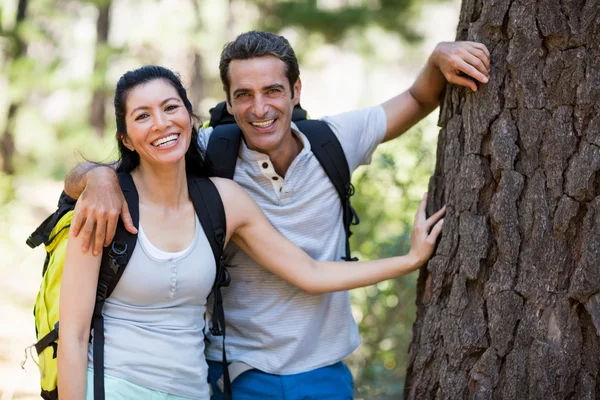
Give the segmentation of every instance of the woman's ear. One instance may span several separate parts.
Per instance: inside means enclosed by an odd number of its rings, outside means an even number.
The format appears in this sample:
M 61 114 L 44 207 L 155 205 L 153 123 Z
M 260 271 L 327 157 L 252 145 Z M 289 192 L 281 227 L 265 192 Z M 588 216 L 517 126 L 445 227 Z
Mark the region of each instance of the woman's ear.
M 119 138 L 125 147 L 131 151 L 134 151 L 135 153 L 135 150 L 129 139 L 127 135 L 122 133 L 119 133 Z

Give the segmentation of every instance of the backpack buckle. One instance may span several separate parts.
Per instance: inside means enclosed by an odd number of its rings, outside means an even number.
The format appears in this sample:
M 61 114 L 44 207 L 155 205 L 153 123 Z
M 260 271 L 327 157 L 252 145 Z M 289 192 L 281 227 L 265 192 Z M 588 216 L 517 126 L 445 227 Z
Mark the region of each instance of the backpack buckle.
M 346 195 L 346 199 L 348 199 L 355 194 L 355 188 L 352 183 L 348 183 L 345 188 Z
M 215 287 L 228 287 L 231 281 L 231 276 L 224 263 L 223 257 L 221 257 L 220 262 L 220 267 L 218 271 L 217 270 L 217 275 L 215 279 Z
M 223 245 L 224 243 L 225 237 L 225 233 L 223 229 L 221 228 L 219 228 L 215 230 L 215 238 L 216 240 L 219 245 Z
M 113 242 L 108 253 L 108 257 L 110 258 L 110 267 L 114 274 L 117 274 L 120 267 L 123 262 L 123 259 L 126 255 L 127 251 L 127 243 L 117 242 Z
M 127 250 L 127 243 L 117 242 L 113 242 L 110 249 L 108 254 L 110 258 L 116 259 L 126 254 Z
M 219 326 L 211 326 L 209 329 L 212 335 L 215 336 L 222 336 L 223 334 L 223 333 Z

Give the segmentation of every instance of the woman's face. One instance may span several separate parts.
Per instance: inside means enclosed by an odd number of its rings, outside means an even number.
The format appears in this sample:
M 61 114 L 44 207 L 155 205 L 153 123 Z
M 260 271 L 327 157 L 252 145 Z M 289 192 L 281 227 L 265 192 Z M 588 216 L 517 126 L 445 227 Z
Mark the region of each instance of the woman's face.
M 163 79 L 156 79 L 147 83 L 136 86 L 129 93 L 126 99 L 126 114 L 125 119 L 127 132 L 123 139 L 124 146 L 139 153 L 141 165 L 145 163 L 155 166 L 173 164 L 183 161 L 191 140 L 192 122 L 191 117 L 176 90 L 169 82 Z

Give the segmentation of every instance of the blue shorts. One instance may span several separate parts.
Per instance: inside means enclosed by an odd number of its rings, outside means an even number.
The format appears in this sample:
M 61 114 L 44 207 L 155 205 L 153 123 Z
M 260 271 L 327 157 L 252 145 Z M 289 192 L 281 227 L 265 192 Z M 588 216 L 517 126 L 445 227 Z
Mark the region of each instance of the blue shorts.
M 276 375 L 267 373 L 254 369 L 244 372 L 235 379 L 232 384 L 233 400 L 324 400 L 353 400 L 353 378 L 347 366 L 341 361 L 332 365 L 302 373 L 289 375 Z M 209 379 L 213 393 L 212 400 L 222 400 L 222 393 L 215 382 L 222 376 L 223 367 L 221 363 L 207 360 L 209 367 Z

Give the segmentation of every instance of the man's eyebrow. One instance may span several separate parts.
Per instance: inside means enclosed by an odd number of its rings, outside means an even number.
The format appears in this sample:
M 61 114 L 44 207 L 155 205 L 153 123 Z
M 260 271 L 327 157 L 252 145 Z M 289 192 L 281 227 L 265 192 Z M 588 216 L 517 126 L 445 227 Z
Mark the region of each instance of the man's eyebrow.
M 174 100 L 180 102 L 182 101 L 179 98 L 175 97 L 170 97 L 168 98 L 167 98 L 160 103 L 161 106 L 170 101 Z M 136 111 L 139 110 L 149 109 L 149 107 L 147 106 L 140 106 L 135 108 L 131 111 L 130 116 Z
M 263 91 L 267 91 L 269 90 L 276 89 L 285 90 L 285 87 L 281 84 L 273 84 L 262 88 Z
M 272 84 L 261 88 L 261 91 L 266 91 L 274 89 L 285 90 L 285 89 L 284 85 L 277 83 L 276 84 Z M 251 92 L 251 90 L 246 88 L 238 88 L 233 92 L 233 96 L 235 96 L 238 94 L 243 93 L 247 93 Z
M 246 88 L 239 88 L 237 89 L 233 92 L 233 94 L 234 96 L 241 93 L 246 93 L 250 92 L 250 89 Z

